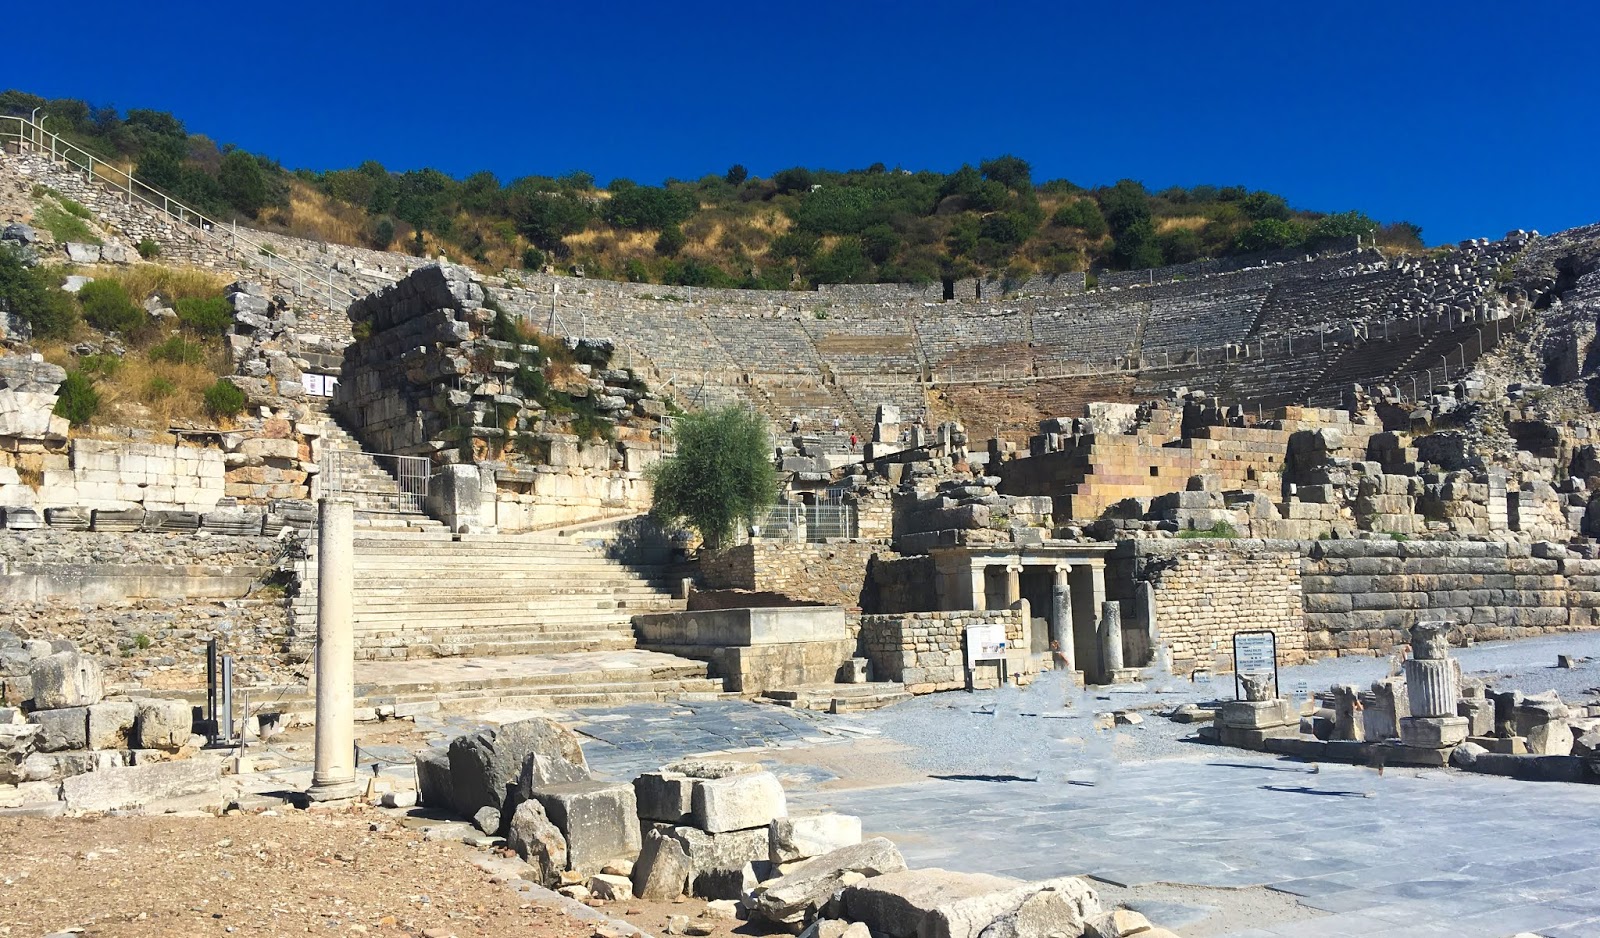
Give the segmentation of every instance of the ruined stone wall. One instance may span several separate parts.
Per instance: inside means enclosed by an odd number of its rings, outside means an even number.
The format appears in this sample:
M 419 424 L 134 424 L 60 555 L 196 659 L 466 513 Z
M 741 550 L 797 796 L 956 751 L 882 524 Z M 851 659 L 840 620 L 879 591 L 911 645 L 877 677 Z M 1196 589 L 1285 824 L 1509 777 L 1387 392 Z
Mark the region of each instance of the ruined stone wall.
M 738 589 L 777 592 L 793 598 L 850 608 L 860 606 L 868 566 L 875 554 L 894 556 L 881 542 L 859 541 L 840 541 L 818 544 L 759 541 L 729 547 L 717 553 L 702 553 L 698 565 L 697 583 L 709 589 Z
M 1025 647 L 1026 624 L 1019 610 L 918 612 L 896 615 L 863 615 L 860 624 L 859 650 L 870 661 L 873 680 L 903 682 L 910 693 L 922 694 L 966 688 L 965 630 L 971 626 L 999 623 L 1005 626 L 1008 641 L 1015 647 Z M 998 686 L 999 665 L 983 664 L 974 669 L 972 684 L 977 688 Z
M 1283 250 L 1238 257 L 1199 260 L 1183 264 L 1142 270 L 1122 271 L 1095 271 L 1098 289 L 1128 288 L 1208 277 L 1253 268 L 1268 268 L 1304 261 L 1308 257 L 1302 250 Z M 1349 254 L 1360 249 L 1356 238 L 1348 238 L 1319 252 L 1322 257 Z
M 1406 640 L 1402 631 L 1420 619 L 1443 619 L 1465 623 L 1467 634 L 1479 640 L 1504 639 L 1561 630 L 1600 627 L 1600 561 L 1580 558 L 1557 546 L 1486 541 L 1372 540 L 1324 540 L 1306 545 L 1302 568 L 1307 648 L 1316 651 L 1382 651 Z
M 0 532 L 0 593 L 8 600 L 0 610 L 0 629 L 28 638 L 66 639 L 101 658 L 118 688 L 156 690 L 204 688 L 207 639 L 217 637 L 222 653 L 235 655 L 239 687 L 291 681 L 286 648 L 290 623 L 281 588 L 272 584 L 283 545 L 277 537 L 194 534 L 118 533 L 43 529 Z
M 1211 667 L 1218 658 L 1231 658 L 1233 632 L 1269 628 L 1277 638 L 1281 661 L 1292 662 L 1302 658 L 1307 647 L 1306 620 L 1302 603 L 1301 542 L 1205 539 L 1201 540 L 1124 541 L 1110 561 L 1107 582 L 1108 598 L 1121 600 L 1126 618 L 1137 611 L 1134 582 L 1145 579 L 1154 585 L 1158 639 L 1169 647 L 1176 668 Z
M 932 557 L 925 555 L 903 557 L 881 554 L 874 557 L 869 569 L 869 580 L 863 609 L 874 614 L 889 614 L 935 610 L 940 602 L 935 587 L 936 569 Z

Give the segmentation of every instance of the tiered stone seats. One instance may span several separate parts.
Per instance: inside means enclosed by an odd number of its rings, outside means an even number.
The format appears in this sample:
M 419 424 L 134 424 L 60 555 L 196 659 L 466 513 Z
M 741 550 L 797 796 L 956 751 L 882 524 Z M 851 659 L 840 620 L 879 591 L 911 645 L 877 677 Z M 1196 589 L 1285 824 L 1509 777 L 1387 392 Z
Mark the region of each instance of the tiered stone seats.
M 777 375 L 792 374 L 821 375 L 823 367 L 811 339 L 797 318 L 731 317 L 716 316 L 705 319 L 705 326 L 721 345 L 730 359 L 748 373 Z
M 1345 350 L 1339 346 L 1330 344 L 1325 349 L 1309 342 L 1302 348 L 1297 346 L 1292 354 L 1269 355 L 1260 359 L 1250 359 L 1231 363 L 1218 383 L 1217 394 L 1225 401 L 1251 407 L 1271 408 L 1301 403 L 1305 389 L 1315 383 L 1318 379 Z
M 1130 291 L 1116 294 L 1098 294 L 1068 301 L 1037 305 L 1033 317 L 1033 339 L 1038 344 L 1040 358 L 1047 361 L 1109 363 L 1127 357 L 1134 347 L 1141 323 L 1149 308 L 1142 293 Z
M 1187 293 L 1152 299 L 1142 335 L 1140 355 L 1147 362 L 1178 360 L 1198 348 L 1211 349 L 1243 341 L 1258 318 L 1268 291 L 1262 286 L 1239 291 L 1211 291 Z M 1203 282 L 1193 285 L 1198 290 L 1208 285 Z
M 1394 293 L 1403 286 L 1407 276 L 1396 267 L 1326 279 L 1297 279 L 1278 282 L 1267 296 L 1254 331 L 1258 334 L 1280 334 L 1290 332 L 1301 332 L 1326 326 L 1381 318 L 1392 310 Z
M 917 339 L 910 312 L 899 315 L 874 318 L 860 316 L 805 320 L 799 322 L 810 337 L 819 356 L 837 375 L 891 375 L 914 376 L 920 373 Z
M 936 369 L 943 368 L 978 370 L 1000 366 L 1020 355 L 1026 357 L 1030 339 L 1028 325 L 1020 310 L 1006 309 L 977 311 L 951 310 L 941 307 L 917 312 L 916 327 L 920 346 L 930 365 Z

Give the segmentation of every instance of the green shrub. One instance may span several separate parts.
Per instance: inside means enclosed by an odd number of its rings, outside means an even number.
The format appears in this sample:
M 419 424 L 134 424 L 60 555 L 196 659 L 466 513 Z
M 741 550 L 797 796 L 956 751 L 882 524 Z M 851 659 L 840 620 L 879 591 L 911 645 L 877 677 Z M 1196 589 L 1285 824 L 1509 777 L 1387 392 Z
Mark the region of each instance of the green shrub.
M 174 334 L 162 342 L 151 347 L 146 354 L 151 361 L 179 364 L 197 364 L 204 361 L 204 348 L 199 344 L 185 339 Z
M 183 326 L 200 335 L 220 336 L 233 324 L 233 309 L 224 297 L 210 297 L 208 298 L 186 298 L 177 300 L 174 305 L 179 321 Z
M 146 260 L 151 260 L 160 256 L 161 252 L 160 244 L 149 238 L 142 238 L 137 245 L 137 250 L 141 257 Z
M 204 391 L 204 405 L 208 413 L 215 418 L 230 417 L 242 412 L 247 402 L 245 395 L 238 387 L 225 379 L 220 379 Z
M 522 265 L 525 270 L 539 270 L 546 264 L 546 254 L 540 248 L 529 246 L 522 253 Z
M 130 333 L 146 322 L 146 313 L 134 304 L 121 284 L 110 280 L 96 280 L 83 286 L 78 293 L 78 300 L 83 311 L 84 319 L 92 326 L 104 332 Z
M 78 320 L 78 306 L 72 295 L 59 288 L 60 278 L 56 271 L 41 267 L 29 268 L 9 249 L 0 246 L 0 308 L 12 312 L 28 323 L 34 335 L 41 338 L 68 338 Z
M 1180 531 L 1177 535 L 1178 538 L 1185 539 L 1220 538 L 1238 538 L 1238 532 L 1232 525 L 1225 521 L 1217 521 L 1211 528 Z
M 177 390 L 176 384 L 164 377 L 155 376 L 148 381 L 144 388 L 145 399 L 151 401 L 163 400 L 173 395 Z
M 34 224 L 49 231 L 58 243 L 71 242 L 94 244 L 103 244 L 102 240 L 93 232 L 84 219 L 54 205 L 44 205 L 35 211 L 33 219 Z
M 68 213 L 81 219 L 88 220 L 92 218 L 92 214 L 89 209 L 84 206 L 80 203 L 64 196 L 58 196 L 58 201 L 62 208 Z
M 687 238 L 680 228 L 674 224 L 662 229 L 655 243 L 654 248 L 657 254 L 668 256 L 677 254 L 687 243 Z
M 735 406 L 689 414 L 674 421 L 672 432 L 677 442 L 676 454 L 653 465 L 648 475 L 653 485 L 652 514 L 665 524 L 686 523 L 698 529 L 708 549 L 715 550 L 733 534 L 741 522 L 750 522 L 776 499 L 777 487 L 766 421 L 754 413 Z
M 83 425 L 91 421 L 99 410 L 101 403 L 100 395 L 94 387 L 92 379 L 81 370 L 75 369 L 70 371 L 58 390 L 58 400 L 54 410 L 55 414 L 64 418 L 74 425 Z
M 77 362 L 78 369 L 89 375 L 97 377 L 113 377 L 122 366 L 121 357 L 108 353 L 96 353 L 80 357 Z

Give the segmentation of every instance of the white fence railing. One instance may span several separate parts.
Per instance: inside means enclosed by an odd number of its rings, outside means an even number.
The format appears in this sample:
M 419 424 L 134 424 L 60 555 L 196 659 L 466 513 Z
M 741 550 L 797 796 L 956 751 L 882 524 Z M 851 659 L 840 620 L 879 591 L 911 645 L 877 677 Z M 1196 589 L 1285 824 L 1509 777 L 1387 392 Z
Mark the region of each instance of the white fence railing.
M 48 158 L 53 164 L 63 163 L 84 174 L 84 178 L 162 213 L 186 228 L 227 247 L 242 266 L 255 269 L 293 286 L 297 295 L 326 301 L 330 309 L 338 309 L 341 300 L 346 303 L 358 293 L 348 285 L 337 285 L 331 274 L 302 266 L 278 255 L 277 250 L 256 232 L 213 219 L 137 179 L 130 173 L 45 129 L 25 117 L 0 115 L 0 145 L 11 141 L 21 151 Z
M 415 514 L 424 514 L 432 464 L 426 457 L 334 451 L 323 453 L 321 483 L 323 495 L 352 497 L 363 510 Z
M 815 504 L 796 503 L 771 506 L 760 518 L 753 535 L 756 539 L 816 543 L 832 540 L 852 538 L 858 536 L 856 507 L 836 500 Z

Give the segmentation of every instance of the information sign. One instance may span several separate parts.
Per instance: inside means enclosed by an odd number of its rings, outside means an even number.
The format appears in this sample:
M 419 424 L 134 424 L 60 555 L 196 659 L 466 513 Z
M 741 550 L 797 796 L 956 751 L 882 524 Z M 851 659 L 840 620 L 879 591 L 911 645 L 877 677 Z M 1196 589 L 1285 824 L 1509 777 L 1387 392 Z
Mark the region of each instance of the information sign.
M 1271 679 L 1274 697 L 1280 693 L 1277 672 L 1276 640 L 1273 632 L 1266 630 L 1238 632 L 1233 634 L 1234 666 L 1236 681 L 1236 698 L 1242 693 L 1242 678 L 1248 676 L 1260 680 Z

